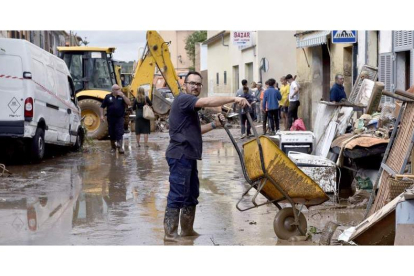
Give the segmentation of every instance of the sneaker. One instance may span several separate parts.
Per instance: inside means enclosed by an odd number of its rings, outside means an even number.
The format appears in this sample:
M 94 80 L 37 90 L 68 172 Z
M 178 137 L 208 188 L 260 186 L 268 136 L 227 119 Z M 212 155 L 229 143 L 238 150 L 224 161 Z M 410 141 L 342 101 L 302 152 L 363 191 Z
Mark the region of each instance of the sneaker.
M 246 138 L 246 135 L 244 134 L 239 138 L 242 139 Z

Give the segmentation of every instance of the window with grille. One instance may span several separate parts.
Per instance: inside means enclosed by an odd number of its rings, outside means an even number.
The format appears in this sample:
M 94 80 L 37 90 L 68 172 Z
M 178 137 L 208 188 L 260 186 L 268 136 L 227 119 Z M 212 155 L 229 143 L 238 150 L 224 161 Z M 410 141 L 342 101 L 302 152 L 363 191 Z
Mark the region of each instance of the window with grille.
M 228 84 L 227 83 L 227 74 L 225 70 L 224 72 L 224 85 Z
M 216 76 L 216 84 L 219 85 L 219 73 L 217 73 Z
M 400 30 L 398 31 L 394 31 L 393 34 L 394 47 L 394 51 L 400 51 L 409 50 L 413 49 L 413 31 L 404 31 Z

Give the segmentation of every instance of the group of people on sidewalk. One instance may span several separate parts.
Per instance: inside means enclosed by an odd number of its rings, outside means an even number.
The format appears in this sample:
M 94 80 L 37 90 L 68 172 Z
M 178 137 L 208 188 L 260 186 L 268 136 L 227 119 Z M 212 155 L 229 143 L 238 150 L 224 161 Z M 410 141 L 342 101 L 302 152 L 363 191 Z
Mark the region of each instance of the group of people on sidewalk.
M 252 82 L 251 88 L 248 87 L 248 81 L 244 79 L 241 83 L 242 87 L 236 93 L 236 97 L 240 97 L 244 98 L 253 106 L 240 110 L 241 139 L 251 136 L 251 127 L 250 123 L 247 119 L 247 113 L 249 113 L 253 120 L 259 123 L 263 122 L 263 134 L 268 133 L 268 129 L 267 125 L 269 125 L 269 135 L 274 135 L 280 128 L 280 119 L 282 120 L 285 130 L 289 130 L 294 120 L 298 119 L 298 108 L 300 104 L 299 99 L 299 86 L 292 75 L 290 74 L 280 77 L 281 89 L 275 79 L 271 78 L 265 82 L 265 87 L 264 89 L 261 82 L 256 83 Z

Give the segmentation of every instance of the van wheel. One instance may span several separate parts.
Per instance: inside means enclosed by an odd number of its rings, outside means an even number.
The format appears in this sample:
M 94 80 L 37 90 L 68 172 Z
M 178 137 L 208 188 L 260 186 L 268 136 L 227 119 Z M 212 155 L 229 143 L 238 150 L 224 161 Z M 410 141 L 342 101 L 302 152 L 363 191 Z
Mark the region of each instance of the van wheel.
M 31 156 L 33 161 L 38 162 L 43 159 L 45 151 L 45 145 L 44 134 L 44 130 L 41 128 L 37 128 L 35 135 L 32 140 L 31 143 Z
M 76 139 L 76 141 L 72 148 L 73 151 L 78 151 L 82 148 L 84 141 L 84 133 L 82 129 L 79 129 L 78 132 Z
M 108 134 L 108 126 L 107 122 L 101 122 L 100 117 L 100 110 L 101 102 L 96 100 L 90 99 L 84 99 L 79 101 L 79 105 L 81 109 L 81 114 L 82 118 L 84 117 L 83 121 L 85 126 L 87 130 L 87 134 L 88 138 L 97 139 L 101 139 L 105 138 Z

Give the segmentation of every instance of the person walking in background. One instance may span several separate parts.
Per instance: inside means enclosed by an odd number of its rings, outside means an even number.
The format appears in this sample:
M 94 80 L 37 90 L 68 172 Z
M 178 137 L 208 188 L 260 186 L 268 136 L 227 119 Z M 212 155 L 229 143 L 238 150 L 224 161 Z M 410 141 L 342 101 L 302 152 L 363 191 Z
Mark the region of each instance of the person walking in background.
M 257 84 L 257 89 L 255 92 L 255 98 L 256 102 L 255 107 L 257 119 L 257 122 L 261 124 L 263 116 L 262 111 L 262 101 L 261 97 L 262 91 L 264 94 L 264 89 L 262 88 L 262 84 L 263 83 L 259 82 Z
M 143 108 L 145 105 L 152 106 L 152 103 L 150 99 L 146 96 L 145 95 L 145 91 L 143 87 L 139 87 L 137 95 L 137 97 L 134 101 L 132 106 L 133 110 L 136 110 L 135 127 L 135 131 L 137 143 L 137 146 L 140 147 L 140 137 L 142 133 L 144 136 L 144 146 L 148 148 L 148 137 L 150 133 L 150 120 L 145 119 L 143 116 Z
M 264 136 L 267 132 L 267 123 L 268 117 L 267 106 L 263 105 L 263 101 L 265 92 L 269 86 L 269 82 L 268 79 L 265 83 L 265 89 L 263 89 L 260 96 L 262 109 L 263 118 L 263 134 Z
M 117 146 L 120 154 L 124 153 L 123 145 L 124 123 L 125 107 L 130 105 L 132 103 L 130 101 L 121 90 L 121 89 L 116 83 L 112 87 L 112 92 L 106 95 L 101 105 L 100 110 L 100 117 L 102 122 L 106 121 L 105 120 L 104 115 L 104 108 L 107 108 L 107 112 L 108 130 L 110 138 L 111 144 L 111 152 L 115 151 Z
M 276 83 L 275 79 L 272 78 L 268 80 L 269 87 L 266 90 L 264 94 L 263 103 L 263 108 L 267 107 L 269 119 L 270 123 L 271 133 L 273 136 L 279 129 L 279 102 L 282 98 L 282 97 L 279 90 L 275 88 Z
M 288 130 L 290 129 L 294 121 L 294 120 L 298 119 L 298 109 L 300 105 L 299 96 L 299 91 L 300 87 L 294 79 L 291 74 L 286 75 L 286 79 L 290 86 L 289 93 L 289 98 L 288 119 Z
M 282 96 L 282 98 L 279 102 L 281 117 L 284 127 L 285 130 L 288 130 L 288 113 L 289 99 L 290 86 L 287 81 L 285 76 L 284 76 L 280 78 L 281 83 L 281 87 L 280 91 Z
M 251 126 L 249 121 L 247 117 L 247 113 L 248 111 L 251 117 L 253 116 L 253 104 L 251 107 L 247 108 L 247 112 L 245 109 L 241 109 L 241 135 L 240 139 L 242 139 L 246 138 L 246 132 L 248 137 L 252 136 L 251 135 Z M 249 91 L 248 87 L 244 87 L 243 90 L 243 95 L 239 97 L 241 97 L 245 98 L 249 104 L 251 104 L 256 101 L 255 100 L 254 96 L 249 93 Z M 247 123 L 247 127 L 246 129 L 246 125 Z
M 236 97 L 240 97 L 244 95 L 244 89 L 246 89 L 246 87 L 249 91 L 249 94 L 253 94 L 250 92 L 252 92 L 250 88 L 248 86 L 248 81 L 245 79 L 244 78 L 241 82 L 242 86 L 242 88 L 241 88 L 236 91 Z M 238 108 L 238 107 L 236 103 L 235 104 L 234 102 L 233 107 L 234 112 L 239 113 L 239 120 L 241 123 L 242 119 L 242 110 L 236 108 Z M 243 133 L 240 134 L 243 135 Z
M 252 108 L 252 112 L 253 116 L 252 119 L 253 121 L 257 121 L 256 104 L 257 106 L 256 101 L 257 103 L 256 99 L 253 103 Z M 257 89 L 257 83 L 253 81 L 251 84 L 250 91 L 252 96 L 255 97 L 255 96 Z

